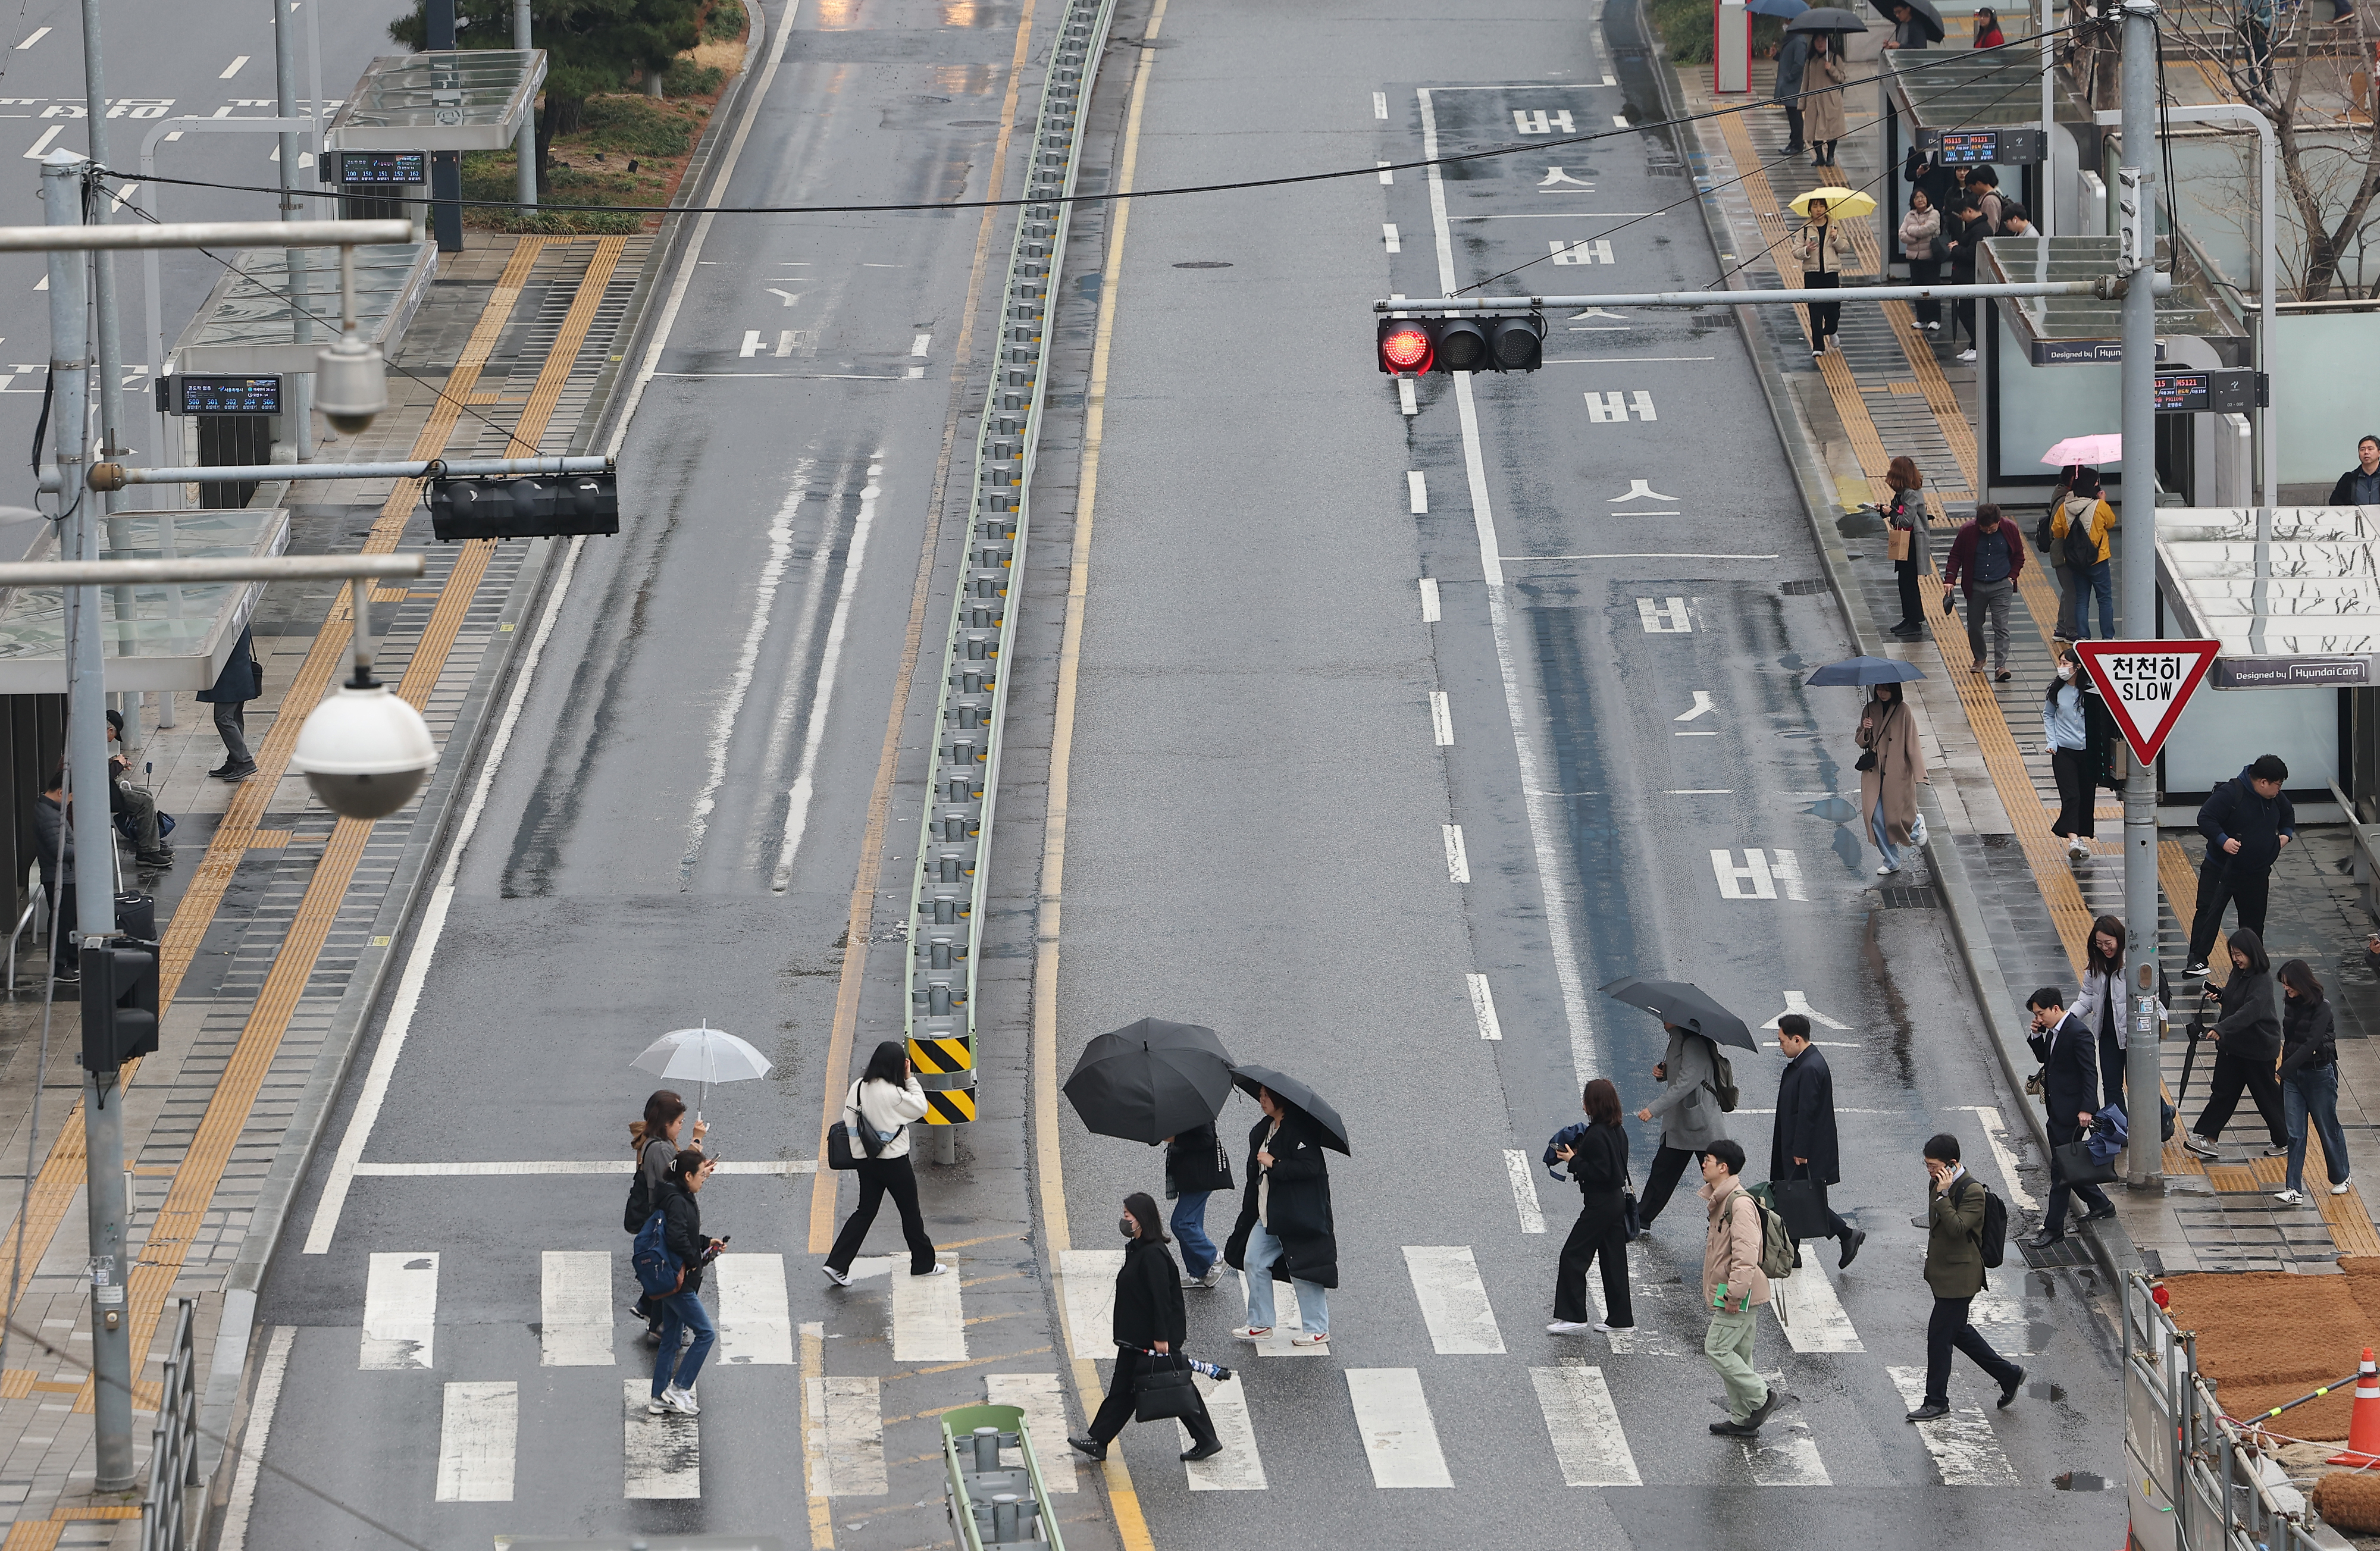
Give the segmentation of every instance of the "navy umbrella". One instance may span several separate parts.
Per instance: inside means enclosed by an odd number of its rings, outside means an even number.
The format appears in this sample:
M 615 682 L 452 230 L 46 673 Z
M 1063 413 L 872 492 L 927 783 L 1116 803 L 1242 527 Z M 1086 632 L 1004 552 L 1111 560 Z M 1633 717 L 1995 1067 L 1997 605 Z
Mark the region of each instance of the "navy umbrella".
M 1232 1061 L 1213 1030 L 1145 1017 L 1127 1027 L 1097 1036 L 1087 1043 L 1062 1089 L 1087 1128 L 1097 1133 L 1152 1144 L 1215 1121 L 1232 1087 Z
M 1810 687 L 1854 685 L 1861 686 L 1925 679 L 1925 675 L 1912 664 L 1904 660 L 1863 656 L 1827 665 L 1816 670 L 1805 683 Z

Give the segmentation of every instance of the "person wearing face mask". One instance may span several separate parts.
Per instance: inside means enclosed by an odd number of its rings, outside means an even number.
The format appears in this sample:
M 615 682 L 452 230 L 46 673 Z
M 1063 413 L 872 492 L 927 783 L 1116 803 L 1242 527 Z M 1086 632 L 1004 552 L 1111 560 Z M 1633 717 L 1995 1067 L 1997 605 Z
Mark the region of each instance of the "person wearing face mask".
M 1158 1360 L 1175 1358 L 1186 1336 L 1186 1312 L 1178 1267 L 1168 1249 L 1158 1206 L 1147 1193 L 1134 1193 L 1126 1197 L 1117 1229 L 1128 1241 L 1114 1292 L 1111 1335 L 1118 1351 L 1109 1389 L 1085 1435 L 1069 1436 L 1068 1445 L 1093 1460 L 1105 1460 L 1108 1446 L 1135 1417 L 1135 1395 L 1145 1375 L 1162 1365 Z M 1180 1419 L 1193 1440 L 1193 1448 L 1179 1457 L 1185 1461 L 1202 1460 L 1221 1453 L 1223 1446 L 1194 1386 L 1195 1411 Z
M 2045 739 L 2051 750 L 2052 769 L 2060 799 L 2060 809 L 2051 831 L 2066 840 L 2069 860 L 2085 860 L 2093 854 L 2090 842 L 2095 835 L 2095 787 L 2086 759 L 2088 738 L 2084 695 L 2085 685 L 2073 654 L 2061 648 L 2053 679 L 2046 688 L 2042 712 Z

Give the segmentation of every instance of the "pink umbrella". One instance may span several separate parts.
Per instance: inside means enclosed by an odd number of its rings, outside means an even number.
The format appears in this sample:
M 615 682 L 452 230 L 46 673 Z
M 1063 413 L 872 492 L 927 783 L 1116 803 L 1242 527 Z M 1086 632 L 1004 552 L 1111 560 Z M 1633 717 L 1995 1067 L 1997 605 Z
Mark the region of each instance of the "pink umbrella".
M 2043 454 L 2041 463 L 2050 466 L 2081 465 L 2098 466 L 2122 460 L 2120 433 L 2100 433 L 2069 438 L 2055 444 Z

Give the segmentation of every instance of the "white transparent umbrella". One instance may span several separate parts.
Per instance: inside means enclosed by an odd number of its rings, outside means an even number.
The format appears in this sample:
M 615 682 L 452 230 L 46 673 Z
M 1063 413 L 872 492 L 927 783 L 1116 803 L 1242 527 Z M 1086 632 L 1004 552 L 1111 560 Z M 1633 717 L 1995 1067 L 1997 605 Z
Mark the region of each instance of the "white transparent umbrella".
M 630 1063 L 632 1067 L 679 1083 L 693 1082 L 698 1087 L 696 1121 L 701 1121 L 702 1101 L 710 1084 L 764 1078 L 773 1066 L 750 1042 L 725 1031 L 709 1029 L 707 1025 L 666 1032 Z

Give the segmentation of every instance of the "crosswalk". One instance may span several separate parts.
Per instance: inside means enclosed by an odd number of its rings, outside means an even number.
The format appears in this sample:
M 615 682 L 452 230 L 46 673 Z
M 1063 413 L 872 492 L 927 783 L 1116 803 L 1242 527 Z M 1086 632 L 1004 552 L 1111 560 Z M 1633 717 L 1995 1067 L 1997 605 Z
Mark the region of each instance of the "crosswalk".
M 1655 1245 L 1629 1255 L 1636 1329 L 1553 1341 L 1554 1363 L 1525 1368 L 1553 1477 L 1571 1487 L 1636 1486 L 1675 1472 L 1674 1438 L 1642 1455 L 1615 1394 L 1615 1380 L 1641 1388 L 1647 1371 L 1681 1387 L 1708 1386 L 1689 1278 L 1671 1276 L 1667 1251 Z M 1339 1342 L 1346 1433 L 1379 1490 L 1442 1490 L 1458 1484 L 1432 1397 L 1444 1406 L 1449 1375 L 1512 1352 L 1488 1278 L 1471 1245 L 1402 1246 L 1410 1299 L 1404 1314 L 1449 1369 L 1361 1364 L 1354 1341 Z M 872 1498 L 892 1492 L 880 1377 L 822 1375 L 815 1325 L 797 1339 L 783 1254 L 732 1253 L 713 1262 L 705 1296 L 713 1304 L 720 1342 L 706 1371 L 799 1366 L 807 1492 L 818 1499 Z M 650 1414 L 649 1352 L 620 1316 L 627 1269 L 615 1251 L 544 1251 L 540 1265 L 541 1366 L 623 1368 L 623 1494 L 639 1501 L 700 1497 L 702 1417 Z M 517 1380 L 460 1375 L 443 1382 L 434 1493 L 439 1503 L 512 1502 L 523 1416 Z M 370 1254 L 357 1363 L 364 1371 L 437 1370 L 441 1257 L 428 1251 Z M 1225 1381 L 1198 1380 L 1225 1451 L 1179 1467 L 1192 1493 L 1271 1490 L 1265 1451 L 1305 1445 L 1328 1419 L 1303 1406 L 1293 1426 L 1250 1397 L 1274 1385 L 1257 1362 Z M 884 1311 L 886 1343 L 896 1363 L 935 1366 L 969 1361 L 961 1278 L 909 1276 L 905 1254 L 855 1261 L 855 1291 L 873 1293 Z M 1868 1351 L 1823 1253 L 1779 1284 L 1763 1350 L 1828 1360 Z M 1989 1413 L 1961 1374 L 1952 1389 L 1952 1414 L 1913 1430 L 1943 1486 L 1999 1486 L 2018 1481 Z M 983 1373 L 983 1399 L 1025 1411 L 1051 1491 L 1081 1491 L 1077 1463 L 1062 1444 L 1071 1428 L 1069 1387 L 1057 1371 Z M 1111 1358 L 1113 1288 L 1122 1251 L 1070 1249 L 1059 1257 L 1066 1351 L 1080 1358 Z M 1831 1484 L 1823 1439 L 1797 1406 L 1789 1406 L 1745 1446 L 1734 1479 L 1779 1487 Z M 1974 1302 L 1975 1323 L 2008 1355 L 2031 1353 L 2049 1332 L 2010 1287 L 1993 1286 Z M 1291 1348 L 1287 1339 L 1303 1327 L 1293 1287 L 1276 1283 L 1277 1330 L 1264 1342 L 1208 1354 L 1237 1366 L 1251 1357 L 1332 1358 L 1330 1348 Z M 1922 1400 L 1923 1368 L 1886 1369 L 1907 1406 Z M 1843 1440 L 1852 1459 L 1872 1455 L 1873 1440 Z M 1888 1345 L 1909 1351 L 1912 1333 L 1896 1328 Z M 1547 1351 L 1532 1330 L 1520 1351 Z M 1366 1311 L 1374 1327 L 1383 1315 L 1377 1298 Z M 1545 1290 L 1530 1286 L 1531 1319 Z M 1650 1414 L 1634 1426 L 1674 1426 Z

